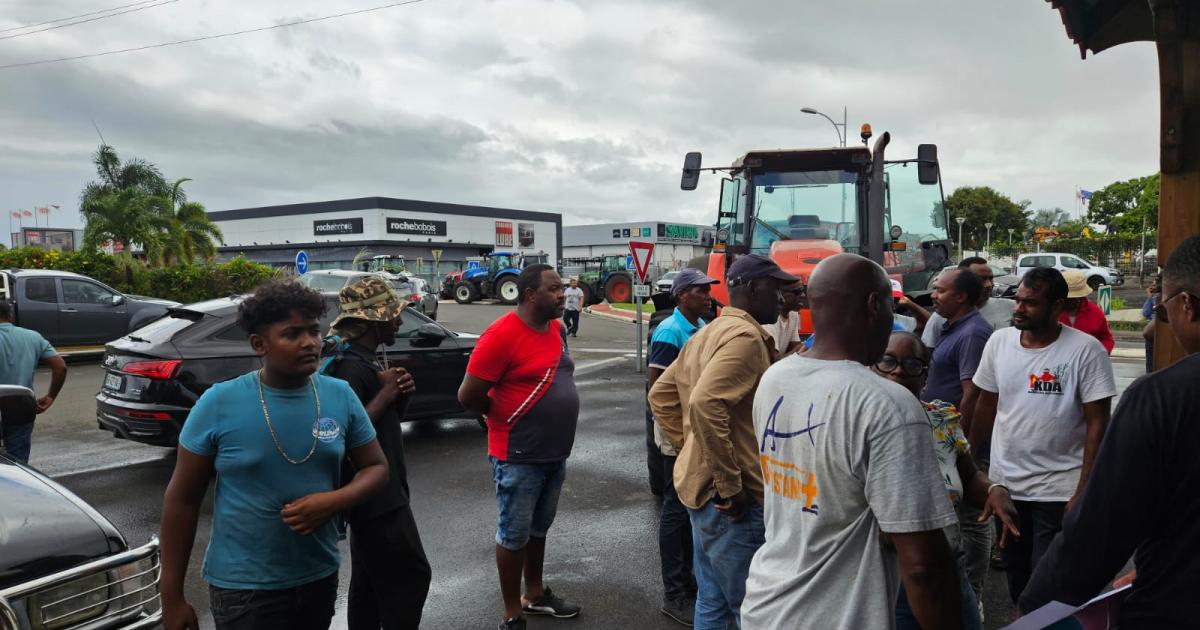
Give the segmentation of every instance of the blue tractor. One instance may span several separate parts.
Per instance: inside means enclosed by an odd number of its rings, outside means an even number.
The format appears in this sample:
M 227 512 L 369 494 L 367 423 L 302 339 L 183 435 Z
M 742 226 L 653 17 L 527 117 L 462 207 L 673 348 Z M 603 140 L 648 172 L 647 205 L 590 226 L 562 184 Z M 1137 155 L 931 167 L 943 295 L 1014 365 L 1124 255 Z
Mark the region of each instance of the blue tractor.
M 506 304 L 516 304 L 519 296 L 517 280 L 523 266 L 522 254 L 518 252 L 498 251 L 485 255 L 483 262 L 472 262 L 468 268 L 462 271 L 453 288 L 454 299 L 460 304 L 467 304 L 480 299 L 497 299 Z

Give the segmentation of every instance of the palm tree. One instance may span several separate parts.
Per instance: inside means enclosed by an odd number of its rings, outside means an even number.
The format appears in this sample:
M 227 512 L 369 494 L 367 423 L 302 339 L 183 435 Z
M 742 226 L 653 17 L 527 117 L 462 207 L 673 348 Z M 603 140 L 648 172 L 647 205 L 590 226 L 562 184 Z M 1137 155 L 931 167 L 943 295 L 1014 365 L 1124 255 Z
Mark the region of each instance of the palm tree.
M 98 247 L 109 241 L 121 244 L 128 255 L 134 243 L 142 244 L 148 254 L 160 249 L 162 224 L 155 215 L 159 214 L 157 197 L 167 194 L 169 190 L 161 173 L 154 165 L 136 158 L 123 162 L 111 146 L 102 144 L 92 158 L 101 181 L 89 183 L 81 193 L 79 207 L 86 221 L 84 244 L 89 247 Z
M 207 261 L 216 256 L 216 246 L 214 241 L 224 244 L 222 231 L 207 216 L 204 206 L 198 202 L 188 201 L 182 185 L 191 178 L 180 178 L 173 183 L 158 206 L 167 226 L 163 255 L 168 260 L 192 262 L 198 255 Z

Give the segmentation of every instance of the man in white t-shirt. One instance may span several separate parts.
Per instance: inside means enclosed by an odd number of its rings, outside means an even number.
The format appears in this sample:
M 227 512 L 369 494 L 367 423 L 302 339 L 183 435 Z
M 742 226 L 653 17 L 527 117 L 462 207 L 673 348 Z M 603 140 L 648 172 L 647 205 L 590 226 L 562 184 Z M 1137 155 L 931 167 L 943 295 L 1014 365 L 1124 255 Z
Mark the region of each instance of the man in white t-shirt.
M 776 361 L 796 351 L 802 347 L 803 343 L 799 335 L 801 320 L 799 312 L 804 287 L 801 280 L 781 288 L 782 298 L 778 319 L 774 323 L 762 325 L 774 342 L 775 355 L 771 358 Z
M 577 337 L 580 318 L 580 313 L 584 305 L 585 294 L 579 286 L 577 278 L 571 278 L 569 287 L 564 290 L 564 311 L 563 318 L 568 334 L 572 337 Z
M 1010 595 L 1015 603 L 1040 558 L 1061 527 L 1063 517 L 1085 486 L 1109 419 L 1111 398 L 1116 394 L 1112 366 L 1104 347 L 1093 337 L 1058 323 L 1067 294 L 1067 285 L 1060 272 L 1052 268 L 1035 268 L 1026 273 L 1018 287 L 1012 328 L 996 331 L 988 341 L 973 380 L 981 390 L 969 436 L 974 451 L 985 452 L 990 441 L 990 478 L 1007 487 L 1018 510 L 1020 538 L 1003 549 Z
M 925 414 L 918 400 L 903 387 L 878 377 L 868 368 L 883 356 L 893 326 L 891 290 L 883 268 L 865 258 L 843 253 L 820 262 L 812 274 L 808 290 L 817 337 L 812 349 L 775 363 L 763 376 L 754 399 L 753 417 L 764 481 L 765 542 L 753 558 L 747 580 L 740 627 L 747 630 L 804 629 L 837 630 L 894 628 L 896 595 L 902 577 L 915 618 L 924 627 L 959 627 L 961 616 L 959 590 L 955 560 L 942 529 L 957 520 L 940 475 Z
M 970 257 L 964 259 L 957 267 L 961 269 L 967 269 L 979 276 L 983 284 L 983 289 L 976 307 L 985 320 L 992 326 L 993 330 L 999 330 L 1010 326 L 1013 313 L 1014 300 L 990 297 L 994 284 L 993 272 L 985 259 L 978 257 Z M 927 318 L 921 340 L 931 349 L 937 345 L 946 322 L 945 318 L 935 312 Z

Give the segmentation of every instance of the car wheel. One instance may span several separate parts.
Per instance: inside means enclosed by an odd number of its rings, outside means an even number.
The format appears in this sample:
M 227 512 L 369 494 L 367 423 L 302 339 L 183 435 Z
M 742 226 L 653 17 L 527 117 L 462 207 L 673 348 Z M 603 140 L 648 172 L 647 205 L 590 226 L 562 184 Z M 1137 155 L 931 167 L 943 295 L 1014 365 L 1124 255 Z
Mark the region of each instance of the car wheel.
M 1105 280 L 1099 276 L 1090 276 L 1087 281 L 1088 286 L 1095 290 L 1101 286 L 1106 284 Z
M 454 288 L 454 298 L 457 303 L 462 304 L 469 304 L 478 298 L 478 290 L 475 285 L 469 282 L 461 282 Z
M 519 296 L 519 291 L 517 285 L 516 279 L 509 277 L 500 281 L 496 293 L 503 304 L 516 304 Z

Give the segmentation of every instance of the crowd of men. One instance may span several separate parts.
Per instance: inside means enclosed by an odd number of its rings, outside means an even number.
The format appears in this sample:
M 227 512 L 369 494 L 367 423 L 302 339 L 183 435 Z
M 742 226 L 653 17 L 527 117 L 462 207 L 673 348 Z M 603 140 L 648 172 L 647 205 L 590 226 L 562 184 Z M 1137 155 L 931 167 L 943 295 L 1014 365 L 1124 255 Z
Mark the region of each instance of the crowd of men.
M 1191 237 L 1170 256 L 1153 309 L 1189 356 L 1132 384 L 1110 422 L 1114 379 L 1103 336 L 1073 326 L 1089 319 L 1074 280 L 1050 268 L 1027 271 L 1012 302 L 990 298 L 990 267 L 976 258 L 938 275 L 930 315 L 900 295 L 881 266 L 847 253 L 820 261 L 805 284 L 763 256 L 739 255 L 727 270 L 729 302 L 711 322 L 711 286 L 721 281 L 687 268 L 671 285 L 676 308 L 651 336 L 648 399 L 667 473 L 659 529 L 665 615 L 697 628 L 982 628 L 981 591 L 994 538 L 1006 564 L 1009 594 L 1025 614 L 1053 601 L 1080 605 L 1101 591 L 1136 553 L 1137 572 L 1120 613 L 1121 629 L 1192 627 L 1200 612 L 1191 588 L 1200 581 L 1200 519 L 1192 481 L 1200 481 L 1200 426 L 1200 237 Z M 418 628 L 432 576 L 409 503 L 400 420 L 417 384 L 406 370 L 379 363 L 377 349 L 394 341 L 405 305 L 382 279 L 365 278 L 341 290 L 339 314 L 328 333 L 319 329 L 325 301 L 297 282 L 270 281 L 239 305 L 239 319 L 263 368 L 212 387 L 195 404 L 180 436 L 178 460 L 163 501 L 161 586 L 164 628 L 199 628 L 183 587 L 203 499 L 213 478 L 218 486 L 203 571 L 217 628 L 328 628 L 334 612 L 339 566 L 338 538 L 349 528 L 352 567 L 347 625 L 352 628 Z M 542 575 L 547 543 L 574 442 L 580 404 L 567 339 L 576 327 L 562 321 L 569 290 L 552 266 L 532 265 L 520 274 L 518 307 L 492 323 L 479 339 L 458 394 L 463 406 L 484 416 L 498 505 L 495 556 L 503 607 L 500 630 L 526 628 L 525 615 L 575 617 L 582 609 L 551 589 Z M 48 407 L 66 375 L 52 349 L 14 331 L 0 307 L 0 368 L 27 380 L 39 359 L 54 369 L 51 395 L 36 402 L 36 411 Z M 807 349 L 798 336 L 800 297 L 806 296 L 815 332 Z M 911 324 L 896 318 L 898 305 L 911 310 Z

